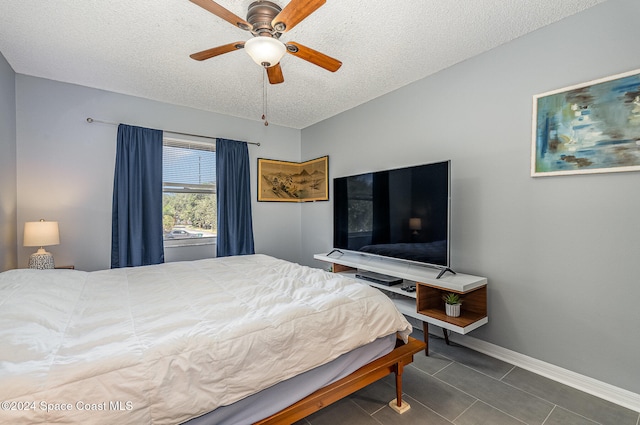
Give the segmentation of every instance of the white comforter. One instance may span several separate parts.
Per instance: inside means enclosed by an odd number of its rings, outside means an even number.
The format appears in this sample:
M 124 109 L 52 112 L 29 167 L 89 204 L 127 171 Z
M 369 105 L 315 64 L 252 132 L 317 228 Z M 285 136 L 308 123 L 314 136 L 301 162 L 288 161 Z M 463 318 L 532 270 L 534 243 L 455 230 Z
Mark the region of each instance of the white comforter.
M 238 400 L 278 382 L 325 363 L 344 353 L 378 338 L 398 331 L 406 338 L 412 328 L 386 296 L 376 290 L 347 278 L 262 255 L 254 255 L 93 272 L 58 270 L 11 270 L 0 275 L 0 423 L 176 424 Z

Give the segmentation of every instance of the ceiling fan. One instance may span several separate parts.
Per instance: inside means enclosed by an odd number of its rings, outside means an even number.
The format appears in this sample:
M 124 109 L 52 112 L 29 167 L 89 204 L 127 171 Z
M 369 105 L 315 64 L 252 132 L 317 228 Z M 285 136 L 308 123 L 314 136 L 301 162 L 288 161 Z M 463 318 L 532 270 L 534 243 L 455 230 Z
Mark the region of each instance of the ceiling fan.
M 292 0 L 283 8 L 270 1 L 261 0 L 252 2 L 248 9 L 246 21 L 212 0 L 189 0 L 199 6 L 243 30 L 250 31 L 254 37 L 246 41 L 240 41 L 216 47 L 189 55 L 194 59 L 200 61 L 244 48 L 254 61 L 265 68 L 271 85 L 285 82 L 279 62 L 286 52 L 334 73 L 341 67 L 342 62 L 310 48 L 294 42 L 283 43 L 279 39 L 281 35 L 295 26 L 324 4 L 327 0 Z

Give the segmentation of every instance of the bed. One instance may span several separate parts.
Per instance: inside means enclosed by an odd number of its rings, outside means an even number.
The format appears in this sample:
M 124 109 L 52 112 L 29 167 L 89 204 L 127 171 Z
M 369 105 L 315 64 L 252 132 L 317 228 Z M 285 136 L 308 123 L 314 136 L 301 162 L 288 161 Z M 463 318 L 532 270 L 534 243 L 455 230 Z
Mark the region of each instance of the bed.
M 403 366 L 412 361 L 412 355 L 423 349 L 425 344 L 408 337 L 412 327 L 381 292 L 348 278 L 263 255 L 252 255 L 91 272 L 67 270 L 12 270 L 0 274 L 0 423 L 180 424 L 189 421 L 194 424 L 291 423 L 389 373 L 396 372 L 396 406 L 401 411 L 401 378 Z

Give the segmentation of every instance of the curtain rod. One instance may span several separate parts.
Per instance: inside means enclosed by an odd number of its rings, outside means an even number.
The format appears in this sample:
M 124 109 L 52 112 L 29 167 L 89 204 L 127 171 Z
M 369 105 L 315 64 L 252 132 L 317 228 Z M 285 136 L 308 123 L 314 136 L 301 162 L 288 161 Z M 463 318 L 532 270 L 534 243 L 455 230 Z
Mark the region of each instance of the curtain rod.
M 180 135 L 197 137 L 215 140 L 218 138 L 213 137 L 181 132 L 174 131 L 168 130 L 162 130 L 165 132 Z M 89 117 L 85 120 L 89 123 L 99 123 L 111 125 L 115 125 L 116 126 L 120 124 L 111 122 L 94 119 Z M 260 146 L 260 142 L 251 142 L 247 141 L 243 143 L 245 143 Z

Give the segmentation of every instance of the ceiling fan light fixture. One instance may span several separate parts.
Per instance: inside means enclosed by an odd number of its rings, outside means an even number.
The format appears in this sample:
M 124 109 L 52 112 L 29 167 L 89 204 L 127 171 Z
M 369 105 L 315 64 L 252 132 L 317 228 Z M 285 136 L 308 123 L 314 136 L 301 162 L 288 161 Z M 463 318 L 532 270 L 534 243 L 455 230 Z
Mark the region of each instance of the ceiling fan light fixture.
M 269 36 L 257 36 L 246 41 L 244 45 L 245 50 L 258 65 L 266 67 L 270 67 L 278 64 L 281 59 L 287 51 L 286 46 L 278 40 Z

